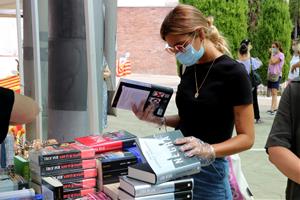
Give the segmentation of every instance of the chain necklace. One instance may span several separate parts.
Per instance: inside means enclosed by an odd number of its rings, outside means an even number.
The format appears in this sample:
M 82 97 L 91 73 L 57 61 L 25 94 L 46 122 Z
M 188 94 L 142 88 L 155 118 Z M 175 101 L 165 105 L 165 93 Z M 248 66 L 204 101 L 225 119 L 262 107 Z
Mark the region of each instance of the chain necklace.
M 197 98 L 198 98 L 200 89 L 201 89 L 210 71 L 213 66 L 216 59 L 217 58 L 215 58 L 209 68 L 208 71 L 205 76 L 200 86 L 198 88 L 197 75 L 196 70 L 196 66 L 194 67 L 195 81 L 196 91 L 194 97 Z

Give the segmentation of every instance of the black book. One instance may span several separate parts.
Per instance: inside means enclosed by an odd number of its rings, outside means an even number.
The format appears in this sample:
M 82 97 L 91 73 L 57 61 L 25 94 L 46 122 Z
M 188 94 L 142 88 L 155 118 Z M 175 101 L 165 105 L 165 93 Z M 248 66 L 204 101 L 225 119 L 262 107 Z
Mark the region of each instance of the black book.
M 174 145 L 175 139 L 184 137 L 180 130 L 157 134 L 141 138 L 137 138 L 137 143 L 138 147 L 141 151 L 147 163 L 139 163 L 128 167 L 128 177 L 129 177 L 146 182 L 153 184 L 158 184 L 179 178 L 186 176 L 192 175 L 200 172 L 201 166 L 199 160 L 195 157 L 187 157 L 183 152 L 179 150 L 180 145 Z
M 126 176 L 122 176 L 121 178 L 120 176 L 120 188 L 130 194 L 131 196 L 138 197 L 153 195 L 167 193 L 184 191 L 188 191 L 193 190 L 194 184 L 193 178 L 188 178 L 188 177 L 172 181 L 170 181 L 163 183 L 155 185 L 143 182 L 138 180 L 132 179 Z
M 175 192 L 167 193 L 160 194 L 147 196 L 139 197 L 134 197 L 124 191 L 120 189 L 119 192 L 119 199 L 122 200 L 167 200 L 192 200 L 193 198 L 193 194 L 192 190 L 188 191 Z
M 148 83 L 130 80 L 121 78 L 119 82 L 118 86 L 112 101 L 112 107 L 129 110 L 133 109 L 132 108 L 132 104 L 139 106 L 141 102 L 144 102 L 144 109 L 151 103 L 155 104 L 156 108 L 153 114 L 160 117 L 164 116 L 167 107 L 173 93 L 173 89 L 171 88 Z
M 124 150 L 125 151 L 119 150 L 117 151 L 106 152 L 101 154 L 97 154 L 96 157 L 100 162 L 100 166 L 98 167 L 101 167 L 103 172 L 120 169 L 126 168 L 130 165 L 136 164 L 137 162 L 137 157 L 131 152 Z
M 60 181 L 55 178 L 51 177 L 43 177 L 42 180 L 42 194 L 44 195 L 45 199 L 52 199 L 59 200 L 63 200 L 63 185 Z

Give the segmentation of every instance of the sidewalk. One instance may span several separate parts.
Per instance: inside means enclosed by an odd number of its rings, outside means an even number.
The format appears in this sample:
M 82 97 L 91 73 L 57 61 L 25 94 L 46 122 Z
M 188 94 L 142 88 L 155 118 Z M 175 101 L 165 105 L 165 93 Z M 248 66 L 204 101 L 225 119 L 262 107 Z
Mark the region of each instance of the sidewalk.
M 240 153 L 242 163 L 242 167 L 245 175 L 255 199 L 260 200 L 277 200 L 284 199 L 285 195 L 286 178 L 268 161 L 268 157 L 265 151 L 264 146 L 273 122 L 274 116 L 269 115 L 266 111 L 269 109 L 271 101 L 271 97 L 259 97 L 258 99 L 260 107 L 260 112 L 263 123 L 255 125 L 256 138 L 254 146 L 248 151 Z M 136 118 L 132 112 L 121 110 L 117 110 L 117 117 L 112 116 L 108 116 L 108 128 L 104 131 L 111 131 L 121 129 L 127 130 L 139 136 L 143 136 L 159 132 L 165 130 L 160 130 L 154 125 L 140 121 Z M 176 76 L 167 76 L 149 75 L 133 74 L 125 78 L 169 86 L 176 90 L 180 79 Z M 166 112 L 166 115 L 173 114 L 177 114 L 177 108 L 176 108 L 174 95 L 170 103 Z

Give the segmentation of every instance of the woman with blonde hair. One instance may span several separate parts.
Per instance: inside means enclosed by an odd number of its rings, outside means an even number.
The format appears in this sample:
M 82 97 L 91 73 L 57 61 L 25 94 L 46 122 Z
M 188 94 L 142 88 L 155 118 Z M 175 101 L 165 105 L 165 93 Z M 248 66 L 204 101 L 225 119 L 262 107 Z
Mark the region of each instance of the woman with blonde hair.
M 160 33 L 162 38 L 168 45 L 167 50 L 185 67 L 182 71 L 181 78 L 176 95 L 176 102 L 178 110 L 178 114 L 161 118 L 153 116 L 154 104 L 143 110 L 143 105 L 134 105 L 132 109 L 139 119 L 158 124 L 173 127 L 182 131 L 185 136 L 183 139 L 179 139 L 175 142 L 189 157 L 196 156 L 202 164 L 202 169 L 200 173 L 193 176 L 194 180 L 194 199 L 201 199 L 223 200 L 232 199 L 231 191 L 228 178 L 228 163 L 225 157 L 249 149 L 253 145 L 254 139 L 254 125 L 251 89 L 251 84 L 246 70 L 237 62 L 228 56 L 230 53 L 226 41 L 199 10 L 192 6 L 180 4 L 170 11 L 162 23 Z M 237 135 L 232 137 L 234 124 L 236 129 Z

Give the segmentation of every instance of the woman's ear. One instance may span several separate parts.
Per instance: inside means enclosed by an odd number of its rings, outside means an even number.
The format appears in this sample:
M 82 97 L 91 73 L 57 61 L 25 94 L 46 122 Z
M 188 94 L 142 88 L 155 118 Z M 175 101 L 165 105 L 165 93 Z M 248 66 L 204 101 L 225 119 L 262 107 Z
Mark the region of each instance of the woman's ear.
M 198 28 L 200 29 L 197 29 L 198 36 L 200 37 L 201 41 L 205 39 L 205 32 L 203 28 Z

